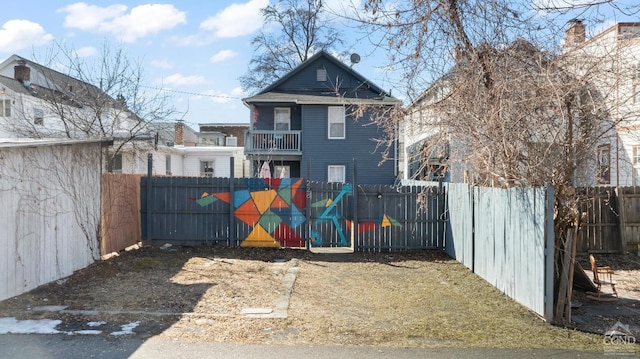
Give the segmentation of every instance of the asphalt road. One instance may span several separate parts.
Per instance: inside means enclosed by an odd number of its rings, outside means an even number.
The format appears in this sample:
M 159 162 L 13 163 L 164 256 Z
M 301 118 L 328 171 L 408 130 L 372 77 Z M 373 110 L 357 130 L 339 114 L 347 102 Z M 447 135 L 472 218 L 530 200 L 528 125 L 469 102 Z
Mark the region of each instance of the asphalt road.
M 145 340 L 125 337 L 113 338 L 91 335 L 76 336 L 62 335 L 44 335 L 34 334 L 22 335 L 6 334 L 0 336 L 0 359 L 29 359 L 34 358 L 59 359 L 102 358 L 107 359 L 124 358 L 147 359 L 169 358 L 186 359 L 202 358 L 283 359 L 289 358 L 322 359 L 340 358 L 359 359 L 394 358 L 398 359 L 421 358 L 498 358 L 595 358 L 612 357 L 601 353 L 538 349 L 534 350 L 493 349 L 479 348 L 440 348 L 436 349 L 336 346 L 293 346 L 251 345 L 224 343 L 192 343 L 155 339 Z M 630 357 L 637 357 L 631 353 Z

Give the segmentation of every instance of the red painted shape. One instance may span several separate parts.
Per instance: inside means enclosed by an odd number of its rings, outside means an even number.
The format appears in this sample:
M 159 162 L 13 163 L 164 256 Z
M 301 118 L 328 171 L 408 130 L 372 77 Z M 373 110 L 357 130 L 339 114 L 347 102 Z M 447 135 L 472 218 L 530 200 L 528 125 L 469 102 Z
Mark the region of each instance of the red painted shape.
M 378 224 L 374 222 L 364 222 L 358 224 L 358 233 L 363 233 L 369 231 L 378 227 Z
M 271 233 L 272 237 L 280 242 L 281 247 L 305 247 L 305 243 L 303 239 L 298 236 L 293 229 L 290 228 L 285 222 L 281 222 L 279 226 Z

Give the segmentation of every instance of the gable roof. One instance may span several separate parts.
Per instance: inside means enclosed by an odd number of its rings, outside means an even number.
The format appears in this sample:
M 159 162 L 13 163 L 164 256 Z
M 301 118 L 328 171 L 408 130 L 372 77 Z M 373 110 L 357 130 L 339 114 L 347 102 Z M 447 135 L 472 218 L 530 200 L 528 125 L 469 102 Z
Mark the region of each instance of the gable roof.
M 15 54 L 0 63 L 0 70 L 6 69 L 13 64 L 23 60 L 32 71 L 30 77 L 30 83 L 24 84 L 12 77 L 4 76 L 0 75 L 0 82 L 12 90 L 19 93 L 27 94 L 34 97 L 43 99 L 54 96 L 58 98 L 64 103 L 74 106 L 81 107 L 83 102 L 87 99 L 104 98 L 113 105 L 117 105 L 118 102 L 99 88 L 95 86 L 32 61 Z
M 244 105 L 254 102 L 292 102 L 298 104 L 350 104 L 354 103 L 363 104 L 382 104 L 389 105 L 400 104 L 401 101 L 393 97 L 387 92 L 351 68 L 335 57 L 323 50 L 321 50 L 270 85 L 265 88 L 253 96 L 243 99 Z M 329 95 L 290 93 L 273 91 L 289 80 L 295 77 L 305 70 L 320 58 L 324 58 L 362 83 L 367 85 L 372 92 L 379 94 L 379 98 L 373 99 L 349 98 L 340 96 L 334 93 Z

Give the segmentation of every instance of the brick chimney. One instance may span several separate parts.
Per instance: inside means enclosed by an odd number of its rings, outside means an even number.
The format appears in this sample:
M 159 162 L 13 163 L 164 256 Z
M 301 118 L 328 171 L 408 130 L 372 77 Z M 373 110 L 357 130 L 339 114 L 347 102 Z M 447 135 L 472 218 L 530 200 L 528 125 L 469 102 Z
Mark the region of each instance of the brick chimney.
M 28 84 L 30 81 L 30 68 L 26 66 L 27 62 L 24 60 L 18 60 L 18 65 L 14 66 L 14 78 L 24 84 Z
M 565 33 L 565 47 L 572 47 L 578 45 L 582 43 L 586 40 L 586 31 L 584 23 L 579 19 L 573 19 L 569 21 L 569 26 Z
M 175 123 L 175 128 L 174 139 L 175 145 L 184 145 L 184 126 L 185 126 L 183 121 L 179 121 Z

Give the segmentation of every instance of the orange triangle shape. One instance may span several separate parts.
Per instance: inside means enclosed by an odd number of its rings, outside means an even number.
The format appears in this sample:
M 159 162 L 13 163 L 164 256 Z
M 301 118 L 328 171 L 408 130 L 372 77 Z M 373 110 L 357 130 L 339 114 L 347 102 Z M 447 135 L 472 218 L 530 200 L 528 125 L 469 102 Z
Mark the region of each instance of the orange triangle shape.
M 234 211 L 235 217 L 240 220 L 249 225 L 254 226 L 259 221 L 260 215 L 253 202 L 254 201 L 247 201 L 244 203 Z
M 289 204 L 286 202 L 279 195 L 277 196 L 276 196 L 271 205 L 271 208 L 289 208 Z
M 274 190 L 268 190 L 266 191 L 261 191 L 251 192 L 251 197 L 252 197 L 256 207 L 260 214 L 264 214 L 270 207 L 274 199 L 277 195 L 277 192 Z
M 230 193 L 228 192 L 224 192 L 222 193 L 218 193 L 212 194 L 213 196 L 226 203 L 230 203 Z
M 256 225 L 251 232 L 247 238 L 245 238 L 241 244 L 241 247 L 280 247 L 279 242 L 272 237 L 262 226 Z

